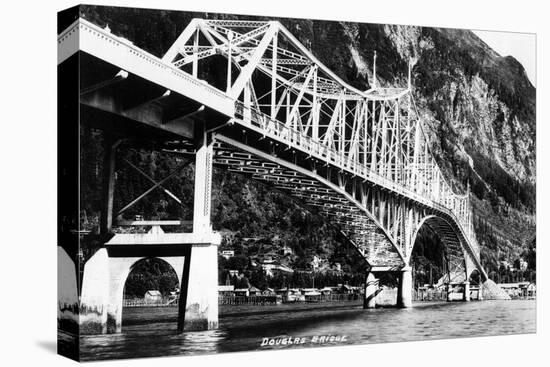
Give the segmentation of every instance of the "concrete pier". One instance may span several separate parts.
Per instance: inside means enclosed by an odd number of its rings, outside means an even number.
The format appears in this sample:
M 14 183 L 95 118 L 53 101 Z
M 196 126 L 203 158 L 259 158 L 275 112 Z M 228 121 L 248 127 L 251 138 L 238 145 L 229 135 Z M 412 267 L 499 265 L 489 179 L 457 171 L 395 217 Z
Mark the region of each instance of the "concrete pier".
M 217 299 L 217 246 L 221 241 L 221 236 L 216 233 L 164 233 L 158 228 L 145 234 L 117 234 L 102 248 L 98 251 L 85 263 L 80 306 L 80 328 L 82 334 L 100 334 L 121 332 L 123 296 L 126 280 L 134 265 L 143 258 L 156 257 L 170 264 L 176 273 L 181 286 L 182 294 L 186 294 L 184 311 L 180 309 L 180 319 L 185 321 L 183 330 L 204 330 L 217 327 L 218 308 Z
M 470 301 L 470 285 L 469 281 L 465 281 L 463 284 L 464 291 L 463 292 L 463 301 L 467 302 Z
M 369 272 L 366 279 L 365 286 L 365 296 L 363 306 L 364 309 L 372 308 L 376 308 L 376 297 L 378 289 L 378 279 L 376 279 L 373 273 Z
M 203 234 L 213 239 L 205 243 L 194 244 L 191 250 L 187 287 L 187 291 L 180 300 L 180 309 L 178 321 L 178 331 L 191 331 L 217 329 L 218 325 L 218 293 L 217 289 L 218 283 L 218 253 L 217 248 L 221 241 L 221 237 L 213 233 L 210 220 L 211 208 L 211 197 L 212 175 L 213 147 L 211 139 L 204 129 L 204 124 L 198 124 L 195 133 L 196 148 L 195 161 L 193 232 Z M 181 308 L 185 296 L 185 311 Z
M 178 323 L 178 331 L 192 331 L 216 329 L 218 326 L 218 297 L 217 284 L 218 280 L 217 265 L 217 248 L 218 243 L 192 245 L 191 253 L 184 314 L 180 306 L 180 315 Z
M 397 307 L 408 308 L 412 307 L 412 269 L 410 266 L 406 266 L 401 270 L 398 289 L 397 300 Z
M 80 306 L 80 328 L 82 334 L 101 334 L 121 332 L 124 287 L 128 276 L 136 263 L 145 258 L 144 256 L 129 256 L 121 257 L 109 256 L 107 248 L 101 248 L 85 263 Z M 183 273 L 184 256 L 157 257 L 158 258 L 170 264 L 176 273 L 180 281 Z
M 480 283 L 478 287 L 478 296 L 477 300 L 483 300 L 483 284 Z

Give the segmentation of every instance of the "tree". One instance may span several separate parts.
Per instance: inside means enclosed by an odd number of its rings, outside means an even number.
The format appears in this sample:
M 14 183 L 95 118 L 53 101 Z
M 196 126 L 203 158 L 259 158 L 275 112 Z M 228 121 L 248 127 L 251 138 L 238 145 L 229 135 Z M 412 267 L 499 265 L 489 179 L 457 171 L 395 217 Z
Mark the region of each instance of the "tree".
M 268 287 L 268 283 L 266 275 L 264 270 L 260 267 L 259 269 L 256 269 L 251 272 L 250 283 L 258 288 L 262 290 L 264 290 Z
M 178 282 L 178 278 L 175 272 L 171 266 L 163 260 L 156 258 L 147 258 L 136 263 L 128 276 L 125 287 L 124 293 L 126 297 L 143 297 L 148 290 L 158 290 L 165 296 L 179 286 Z
M 237 278 L 236 282 L 235 283 L 235 288 L 249 288 L 250 284 L 248 278 L 244 277 Z
M 243 255 L 237 255 L 228 259 L 227 263 L 225 265 L 227 269 L 234 270 L 238 270 L 239 272 L 243 272 L 248 266 L 248 261 L 249 263 L 248 257 L 247 257 Z

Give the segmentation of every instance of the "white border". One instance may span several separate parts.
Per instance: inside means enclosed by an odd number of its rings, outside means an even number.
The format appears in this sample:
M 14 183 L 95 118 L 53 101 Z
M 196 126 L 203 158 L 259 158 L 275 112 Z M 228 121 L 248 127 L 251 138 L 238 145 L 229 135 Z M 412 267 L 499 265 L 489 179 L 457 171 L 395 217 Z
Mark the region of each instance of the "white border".
M 5 365 L 65 366 L 74 363 L 55 354 L 56 326 L 56 160 L 56 12 L 76 4 L 70 1 L 13 2 L 4 5 L 2 13 L 2 60 L 3 80 L 1 88 L 3 106 L 1 143 L 2 201 L 1 274 L 2 286 L 1 311 L 2 359 Z M 345 364 L 391 366 L 478 366 L 532 366 L 548 364 L 547 344 L 543 339 L 549 335 L 548 315 L 541 315 L 548 283 L 543 280 L 547 271 L 539 266 L 549 260 L 544 247 L 548 238 L 548 195 L 542 188 L 547 187 L 549 170 L 543 167 L 550 157 L 547 144 L 541 144 L 549 135 L 544 103 L 548 106 L 549 95 L 543 95 L 548 76 L 542 68 L 544 59 L 548 65 L 549 23 L 543 1 L 489 1 L 471 0 L 445 1 L 369 0 L 356 1 L 341 0 L 324 3 L 292 0 L 258 1 L 202 0 L 190 3 L 179 0 L 135 0 L 131 1 L 90 1 L 95 4 L 280 16 L 382 23 L 407 24 L 537 33 L 537 100 L 538 224 L 538 334 L 531 335 L 493 337 L 292 350 L 277 352 L 253 352 L 191 357 L 128 360 L 108 363 L 123 365 L 148 366 L 152 363 L 169 366 L 194 365 L 254 366 L 339 365 Z

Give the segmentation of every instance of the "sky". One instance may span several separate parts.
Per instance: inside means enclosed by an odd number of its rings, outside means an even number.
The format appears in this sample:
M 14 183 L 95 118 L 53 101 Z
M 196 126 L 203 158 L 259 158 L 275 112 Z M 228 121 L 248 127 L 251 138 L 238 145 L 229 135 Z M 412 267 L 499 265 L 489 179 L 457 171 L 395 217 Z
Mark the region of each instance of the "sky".
M 531 83 L 536 87 L 536 38 L 535 34 L 527 33 L 502 32 L 494 31 L 485 31 L 473 30 L 473 32 L 494 50 L 502 56 L 512 56 L 518 60 L 524 67 Z

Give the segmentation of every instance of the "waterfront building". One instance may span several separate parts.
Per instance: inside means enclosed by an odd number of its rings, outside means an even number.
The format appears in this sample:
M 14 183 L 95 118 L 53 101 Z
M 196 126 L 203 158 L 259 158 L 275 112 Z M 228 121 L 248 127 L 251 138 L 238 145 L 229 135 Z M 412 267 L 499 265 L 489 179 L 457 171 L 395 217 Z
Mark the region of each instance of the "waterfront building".
M 226 260 L 230 258 L 234 257 L 234 250 L 225 250 L 221 252 L 221 256 L 225 258 Z
M 146 292 L 144 296 L 144 299 L 146 303 L 153 303 L 158 302 L 162 300 L 162 294 L 157 290 L 150 290 Z
M 223 297 L 232 296 L 234 295 L 234 285 L 218 285 L 218 294 Z

